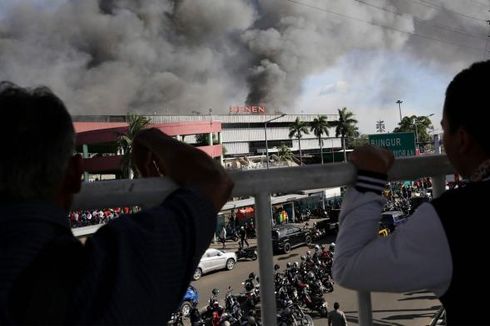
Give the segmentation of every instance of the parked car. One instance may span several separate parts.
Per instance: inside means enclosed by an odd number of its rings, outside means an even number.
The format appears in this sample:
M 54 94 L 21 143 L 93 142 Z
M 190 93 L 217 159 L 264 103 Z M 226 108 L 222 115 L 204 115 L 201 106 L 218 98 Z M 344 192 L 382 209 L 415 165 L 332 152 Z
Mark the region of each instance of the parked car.
M 196 280 L 200 279 L 203 274 L 213 271 L 223 269 L 232 270 L 237 262 L 237 255 L 233 252 L 224 252 L 220 250 L 211 248 L 206 250 L 206 251 L 202 257 L 194 274 L 193 275 L 193 279 Z
M 273 248 L 274 252 L 281 252 L 288 253 L 292 248 L 311 243 L 312 241 L 309 230 L 305 229 L 293 224 L 286 224 L 277 226 L 272 229 L 272 234 Z

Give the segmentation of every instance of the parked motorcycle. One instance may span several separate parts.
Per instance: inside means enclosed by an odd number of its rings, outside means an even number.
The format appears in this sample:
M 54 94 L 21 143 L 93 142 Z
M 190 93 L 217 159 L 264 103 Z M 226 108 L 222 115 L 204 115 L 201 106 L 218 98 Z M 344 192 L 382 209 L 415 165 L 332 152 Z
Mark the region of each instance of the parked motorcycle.
M 199 294 L 197 289 L 191 285 L 190 284 L 187 290 L 182 303 L 180 307 L 180 312 L 182 313 L 183 317 L 188 317 L 193 306 L 198 303 L 199 299 Z
M 218 300 L 219 290 L 220 289 L 213 289 L 212 291 L 212 295 L 209 300 L 206 309 L 202 314 L 201 316 L 204 321 L 206 325 L 219 326 L 220 326 L 220 321 L 222 313 L 223 315 L 224 310 L 222 306 L 221 307 Z
M 256 246 L 245 248 L 241 246 L 240 241 L 239 243 L 239 247 L 238 251 L 235 252 L 238 260 L 243 259 L 250 259 L 254 261 L 258 258 L 256 247 Z
M 167 325 L 180 326 L 184 326 L 183 321 L 182 313 L 180 311 L 176 311 L 178 312 L 172 313 L 171 318 L 167 323 Z

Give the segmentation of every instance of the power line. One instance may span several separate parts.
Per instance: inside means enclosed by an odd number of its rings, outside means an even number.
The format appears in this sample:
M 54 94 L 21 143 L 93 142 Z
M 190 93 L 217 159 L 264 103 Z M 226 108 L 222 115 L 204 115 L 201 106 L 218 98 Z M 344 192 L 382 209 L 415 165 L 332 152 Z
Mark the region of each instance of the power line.
M 476 8 L 481 8 L 483 7 L 488 8 L 489 6 L 487 3 L 486 5 L 481 3 L 474 0 L 466 0 L 465 8 L 466 7 L 470 6 Z M 437 2 L 438 3 L 434 5 L 439 5 L 439 6 L 444 3 L 444 0 L 433 0 Z M 461 1 L 463 0 L 458 0 L 458 2 Z M 425 0 L 427 1 L 429 0 Z M 431 3 L 430 1 L 429 3 Z
M 289 2 L 312 9 L 318 10 L 327 13 L 344 18 L 361 22 L 374 26 L 395 31 L 404 34 L 410 35 L 421 38 L 429 40 L 447 44 L 452 45 L 456 47 L 470 50 L 481 53 L 482 48 L 471 47 L 457 43 L 446 41 L 441 40 L 433 37 L 417 33 L 407 31 L 399 29 L 394 27 L 381 24 L 365 20 L 355 17 L 350 16 L 340 13 L 324 8 L 319 7 L 295 0 L 286 0 Z
M 468 15 L 459 12 L 445 7 L 440 5 L 435 4 L 424 0 L 408 0 L 417 3 L 423 6 L 435 9 L 439 9 L 444 10 L 463 17 L 469 19 L 480 22 L 484 21 L 483 19 Z
M 454 29 L 446 25 L 433 24 L 426 21 L 416 16 L 411 13 L 409 13 L 413 18 L 417 22 L 443 30 L 451 32 L 458 33 L 464 35 L 481 40 L 482 41 L 482 37 L 475 34 L 468 33 L 460 30 Z M 352 0 L 357 2 L 374 8 L 380 10 L 394 14 L 401 17 L 406 18 L 403 13 L 401 13 L 395 10 L 391 10 L 385 7 L 378 6 L 368 2 L 361 0 Z

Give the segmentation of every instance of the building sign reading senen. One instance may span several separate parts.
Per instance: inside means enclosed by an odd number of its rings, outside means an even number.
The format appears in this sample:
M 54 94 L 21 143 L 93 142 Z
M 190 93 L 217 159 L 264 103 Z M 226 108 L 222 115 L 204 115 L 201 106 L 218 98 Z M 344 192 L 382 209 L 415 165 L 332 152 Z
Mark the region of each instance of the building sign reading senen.
M 229 109 L 229 113 L 235 113 L 233 114 L 244 113 L 248 113 L 252 114 L 257 113 L 265 113 L 265 107 L 261 105 L 247 105 L 245 106 L 230 106 Z

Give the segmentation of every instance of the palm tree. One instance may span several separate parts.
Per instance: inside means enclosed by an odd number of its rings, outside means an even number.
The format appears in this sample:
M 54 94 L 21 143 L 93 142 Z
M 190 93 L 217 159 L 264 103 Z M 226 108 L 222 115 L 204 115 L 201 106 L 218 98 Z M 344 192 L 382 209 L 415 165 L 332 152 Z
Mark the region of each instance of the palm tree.
M 336 127 L 336 137 L 341 136 L 342 142 L 342 146 L 344 154 L 344 161 L 347 161 L 346 148 L 346 137 L 351 138 L 356 138 L 359 134 L 358 129 L 356 125 L 359 122 L 353 118 L 354 114 L 350 111 L 348 111 L 346 107 L 342 108 L 343 109 L 338 109 L 339 119 L 333 123 Z
M 122 177 L 132 179 L 135 174 L 136 169 L 134 168 L 133 163 L 131 159 L 132 145 L 134 138 L 138 132 L 147 127 L 150 123 L 150 119 L 140 115 L 132 113 L 128 113 L 126 120 L 128 124 L 128 129 L 126 133 L 120 133 L 118 141 L 118 148 L 122 153 L 123 156 L 121 162 Z
M 302 165 L 302 158 L 301 143 L 301 139 L 304 133 L 305 134 L 309 134 L 308 128 L 307 127 L 307 123 L 303 121 L 300 121 L 299 118 L 295 118 L 297 119 L 289 126 L 289 138 L 293 138 L 293 137 L 297 138 L 298 142 L 299 149 L 300 165 Z
M 318 117 L 313 120 L 310 124 L 310 129 L 318 139 L 320 148 L 321 164 L 325 163 L 324 162 L 323 153 L 323 141 L 321 138 L 324 133 L 327 136 L 329 136 L 329 132 L 328 127 L 330 127 L 330 125 L 327 120 L 327 117 L 323 115 L 319 115 Z
M 278 149 L 277 155 L 281 161 L 289 161 L 293 160 L 293 154 L 291 150 L 287 145 L 283 144 L 282 143 L 279 147 L 275 147 Z
M 416 142 L 424 144 L 430 142 L 430 136 L 427 129 L 433 129 L 433 126 L 429 116 L 417 116 L 413 115 L 411 116 L 407 116 L 403 117 L 402 121 L 398 124 L 399 126 L 395 128 L 393 132 L 397 133 L 400 132 L 415 132 L 416 136 Z

